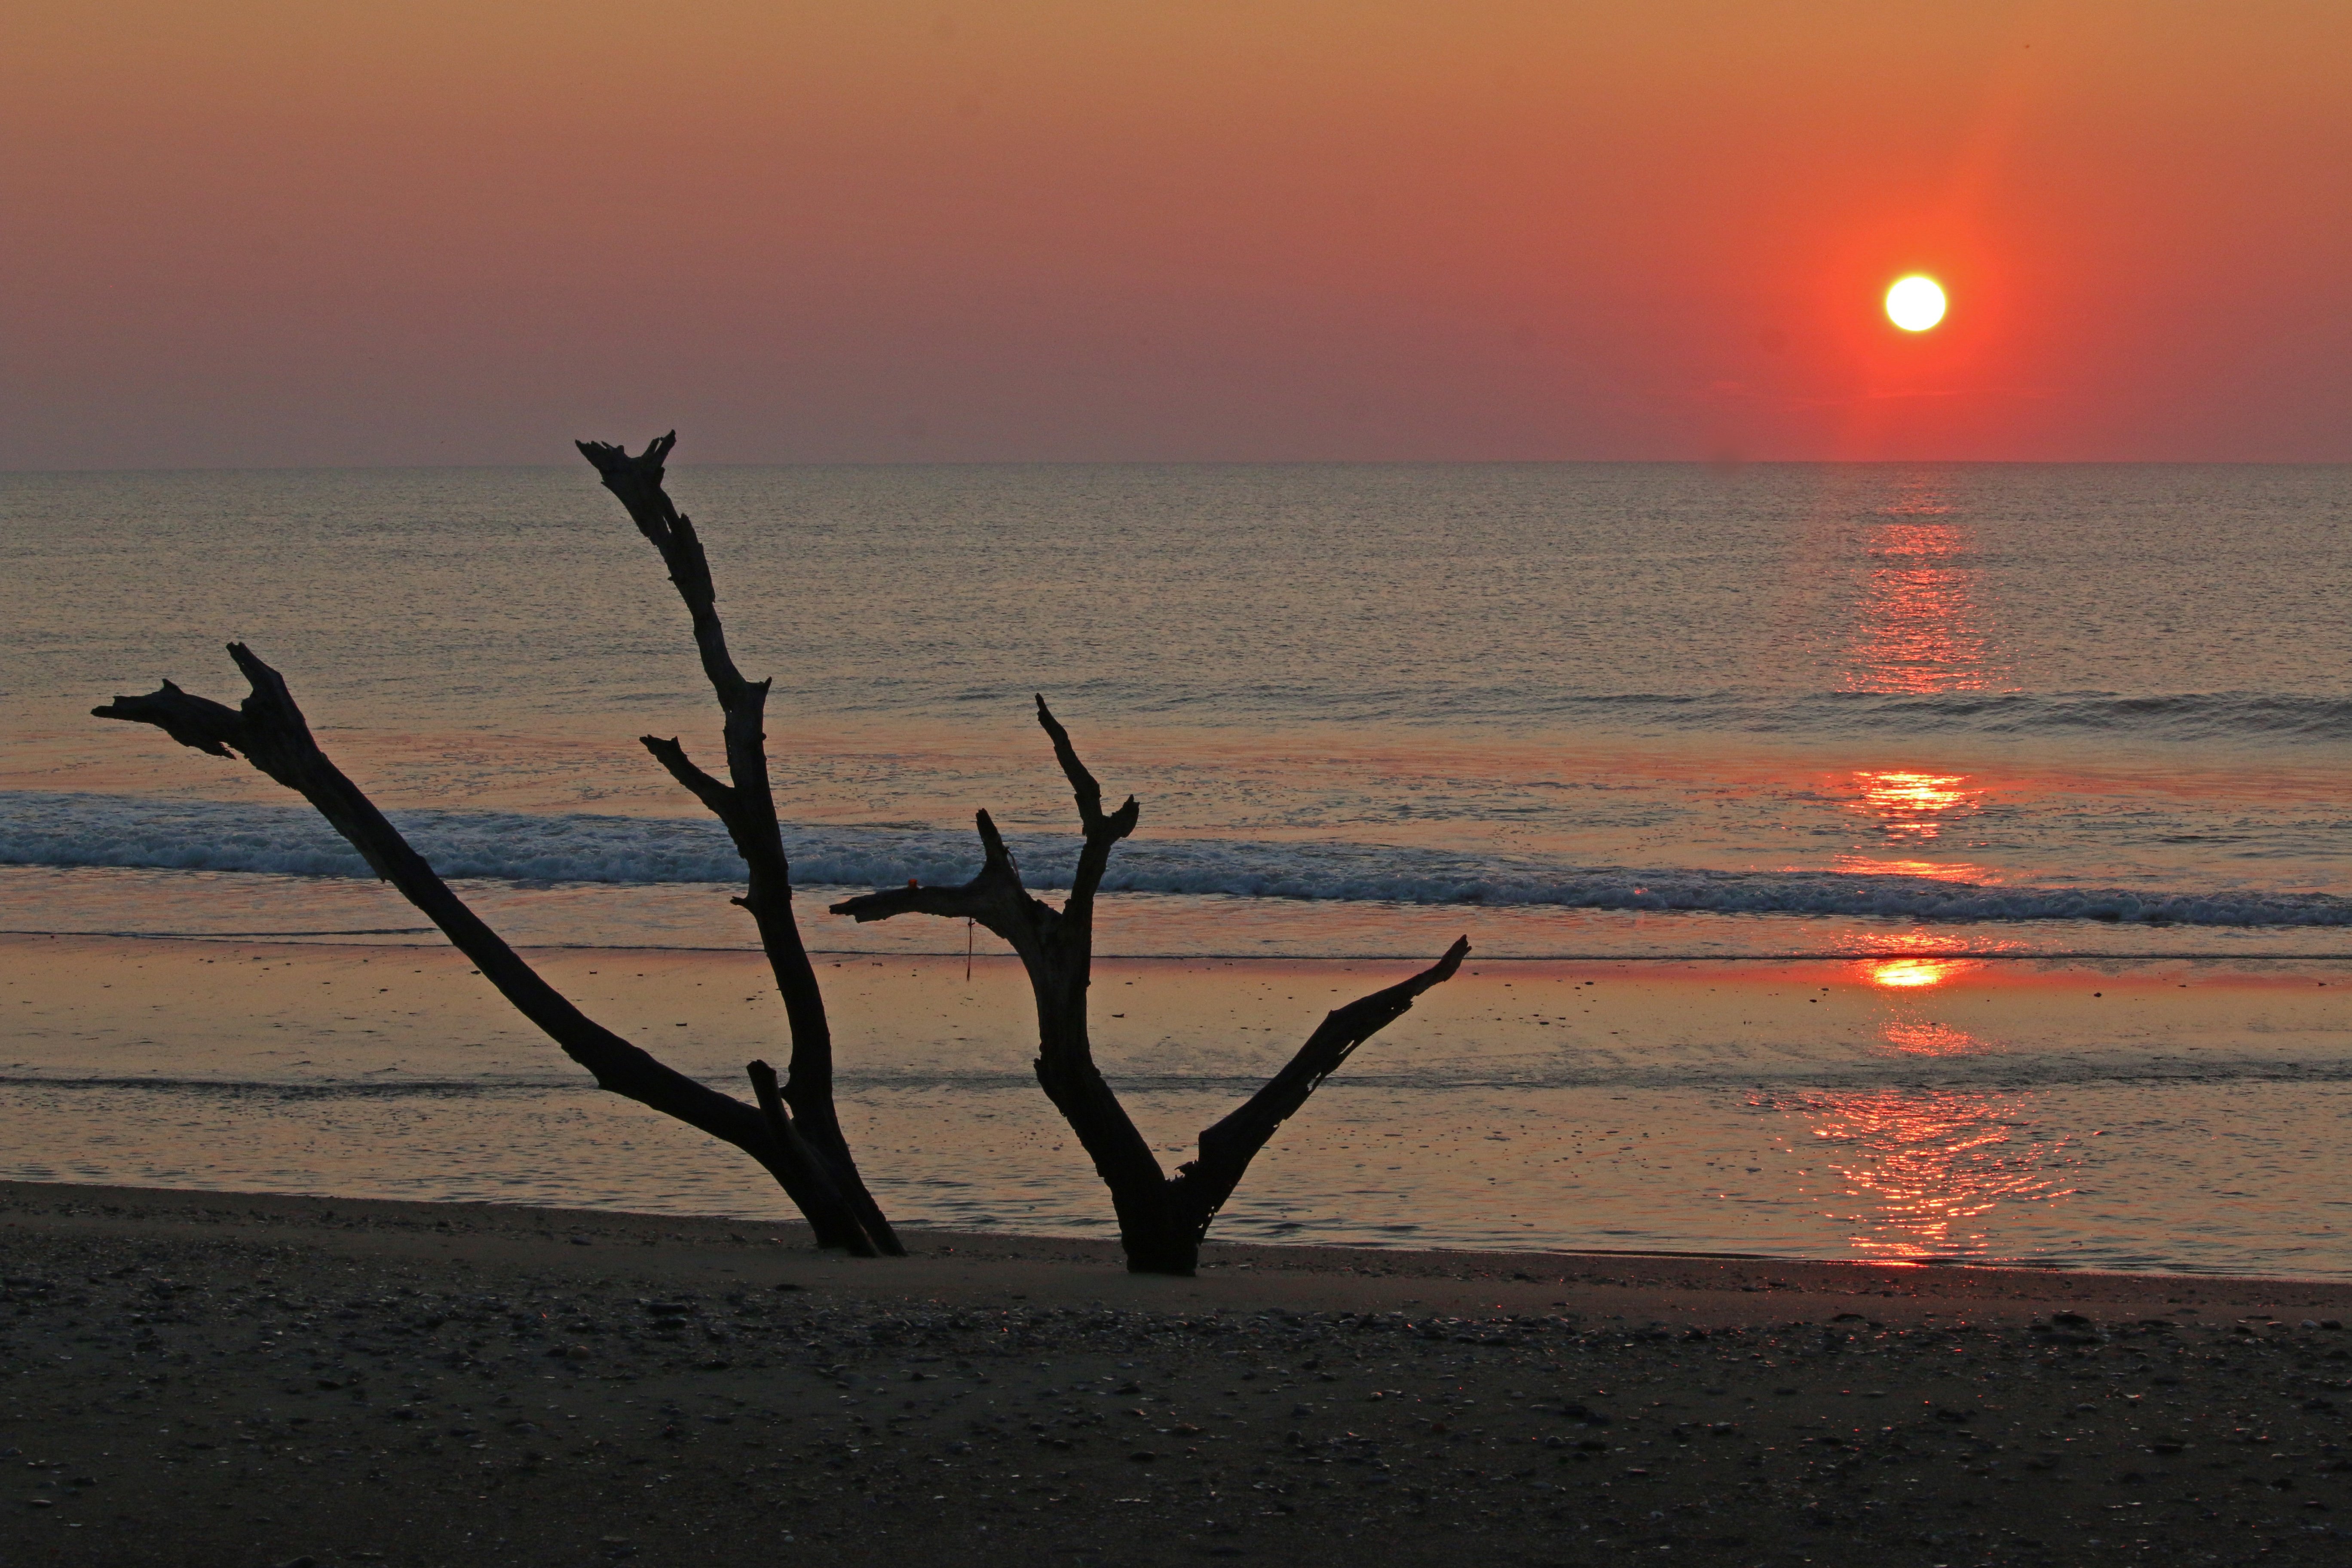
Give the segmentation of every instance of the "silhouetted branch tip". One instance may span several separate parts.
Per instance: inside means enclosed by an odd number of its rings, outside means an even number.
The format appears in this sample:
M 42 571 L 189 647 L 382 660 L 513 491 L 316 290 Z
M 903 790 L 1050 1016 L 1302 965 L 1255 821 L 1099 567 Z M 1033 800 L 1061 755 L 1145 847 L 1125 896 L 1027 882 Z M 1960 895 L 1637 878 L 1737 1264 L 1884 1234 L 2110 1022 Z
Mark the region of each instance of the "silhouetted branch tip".
M 90 710 L 94 717 L 147 724 L 161 730 L 176 742 L 210 755 L 232 759 L 243 743 L 244 718 L 238 711 L 211 700 L 191 696 L 166 678 L 157 691 L 144 696 L 119 695 L 110 702 Z
M 608 479 L 615 473 L 623 473 L 643 483 L 656 487 L 664 481 L 666 459 L 677 442 L 675 430 L 649 441 L 644 452 L 632 458 L 623 445 L 594 441 L 574 441 L 575 448 Z
M 982 843 L 985 866 L 1017 875 L 1017 862 L 1010 851 L 989 813 L 984 808 L 976 812 L 976 830 Z
M 1066 728 L 1055 718 L 1041 694 L 1034 697 L 1038 721 L 1050 738 L 1058 763 L 1073 789 L 1083 826 L 1090 835 L 1106 826 L 1101 810 L 1101 790 L 1097 782 L 1080 759 Z

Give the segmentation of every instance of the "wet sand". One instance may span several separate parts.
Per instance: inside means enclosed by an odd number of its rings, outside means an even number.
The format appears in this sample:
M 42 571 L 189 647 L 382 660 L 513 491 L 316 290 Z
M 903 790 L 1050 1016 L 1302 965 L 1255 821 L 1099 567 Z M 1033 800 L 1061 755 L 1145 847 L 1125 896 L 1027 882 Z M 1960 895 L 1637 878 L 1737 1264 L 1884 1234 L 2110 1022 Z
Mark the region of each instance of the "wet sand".
M 2000 963 L 1916 953 L 1801 963 L 1504 963 L 1479 959 L 1364 1048 L 1266 1151 L 1219 1223 L 1236 1240 L 1730 1250 L 1791 1256 L 2043 1258 L 2079 1265 L 2352 1277 L 2352 1213 L 2336 1178 L 2352 1106 L 2352 991 L 2339 964 Z M 762 1217 L 778 1212 L 773 1188 L 741 1157 L 644 1109 L 601 1094 L 444 946 L 0 936 L 0 1176 Z M 950 1228 L 1103 1235 L 1108 1208 L 1029 1072 L 1034 1027 L 1018 965 L 981 952 L 969 975 L 960 959 L 833 955 L 822 961 L 852 1139 L 895 1215 Z M 1174 960 L 1098 964 L 1094 1022 L 1099 1058 L 1168 1161 L 1190 1158 L 1192 1140 L 1286 1057 L 1328 1006 L 1412 971 L 1412 963 Z M 740 1090 L 745 1060 L 778 1055 L 782 1022 L 757 952 L 540 949 L 531 957 L 567 995 L 681 1068 Z
M 2141 1058 L 2153 1049 L 2193 1067 L 2200 1052 L 2252 1060 L 2342 1046 L 2352 1034 L 2352 979 L 2339 961 L 2003 961 L 1924 948 L 1849 959 L 1787 962 L 1472 961 L 1350 1064 L 1351 1076 L 1442 1063 L 1549 1062 L 1571 1047 L 1597 1070 L 1656 1051 L 1724 1041 L 1793 1060 L 1860 1049 L 1927 1062 L 2009 1055 L 2002 1042 L 2023 1036 L 2083 1055 Z M 563 1065 L 555 1051 L 438 939 L 396 943 L 0 934 L 0 1002 L 11 1028 L 2 1057 L 43 1070 L 281 1075 L 293 1067 L 493 1071 Z M 1423 957 L 1367 960 L 1098 959 L 1093 1032 L 1101 1059 L 1130 1072 L 1261 1073 L 1287 1057 L 1328 1007 L 1402 978 L 1437 957 L 1440 941 Z M 983 942 L 969 974 L 961 957 L 828 953 L 818 959 L 845 1073 L 982 1065 L 1024 1074 L 1034 1029 L 1018 963 Z M 779 1016 L 761 955 L 747 949 L 537 948 L 525 956 L 600 1022 L 682 1060 L 729 1064 L 779 1048 Z
M 1195 1561 L 1803 1563 L 2341 1563 L 2352 1510 L 2352 1285 L 1654 1256 L 1212 1247 L 1197 1280 L 1129 1278 L 1102 1243 L 919 1232 L 910 1259 L 864 1263 L 815 1256 L 793 1226 L 571 1211 L 0 1184 L 1 1315 L 8 1563 L 675 1563 L 763 1560 L 1178 1564 Z

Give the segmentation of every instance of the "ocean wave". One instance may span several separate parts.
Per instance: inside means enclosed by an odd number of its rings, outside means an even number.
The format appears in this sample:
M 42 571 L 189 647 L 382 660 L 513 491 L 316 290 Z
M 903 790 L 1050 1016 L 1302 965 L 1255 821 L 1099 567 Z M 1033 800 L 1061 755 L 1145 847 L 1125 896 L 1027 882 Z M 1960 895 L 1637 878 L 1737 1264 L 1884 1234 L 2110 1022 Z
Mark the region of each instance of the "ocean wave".
M 1581 697 L 1532 696 L 1511 707 L 1518 720 L 1563 710 L 1622 725 L 1667 731 L 1814 733 L 1977 734 L 2023 738 L 2098 735 L 2131 742 L 2328 742 L 2352 740 L 2352 698 L 2238 691 L 2131 695 L 2095 691 L 2026 693 L 1987 689 L 1906 695 L 1866 691 L 1780 693 L 1735 690 L 1693 693 L 1627 693 Z
M 1115 891 L 1368 902 L 1886 917 L 1952 922 L 2076 920 L 2227 927 L 2352 927 L 2352 899 L 2317 892 L 1985 885 L 1888 873 L 1599 867 L 1346 841 L 1286 842 L 1172 837 L 1122 845 L 1104 886 Z M 371 876 L 362 860 L 314 815 L 300 807 L 43 792 L 0 792 L 0 865 L 183 869 L 346 878 Z M 689 819 L 415 810 L 390 815 L 444 877 L 537 882 L 649 884 L 739 881 L 742 868 L 717 824 Z M 964 881 L 977 868 L 977 848 L 969 832 L 894 827 L 788 829 L 785 839 L 801 883 L 873 887 Z M 1065 836 L 1013 834 L 1007 839 L 1034 888 L 1066 888 L 1076 844 Z

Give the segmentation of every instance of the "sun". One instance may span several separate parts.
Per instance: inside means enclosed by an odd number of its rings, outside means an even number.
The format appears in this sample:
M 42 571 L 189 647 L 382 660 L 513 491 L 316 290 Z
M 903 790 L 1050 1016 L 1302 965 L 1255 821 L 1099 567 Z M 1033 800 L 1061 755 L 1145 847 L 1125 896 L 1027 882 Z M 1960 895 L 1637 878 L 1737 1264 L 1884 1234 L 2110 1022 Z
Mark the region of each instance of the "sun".
M 1895 325 L 1908 331 L 1920 332 L 1935 327 L 1944 317 L 1947 302 L 1943 289 L 1931 278 L 1916 274 L 1900 279 L 1888 289 L 1885 303 L 1887 315 Z

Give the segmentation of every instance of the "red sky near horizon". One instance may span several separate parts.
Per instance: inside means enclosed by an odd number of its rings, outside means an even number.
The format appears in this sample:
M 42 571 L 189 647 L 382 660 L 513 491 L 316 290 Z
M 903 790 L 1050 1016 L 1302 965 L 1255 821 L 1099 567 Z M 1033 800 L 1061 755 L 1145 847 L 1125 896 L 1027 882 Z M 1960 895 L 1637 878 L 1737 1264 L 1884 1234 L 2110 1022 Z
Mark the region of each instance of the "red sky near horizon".
M 0 468 L 562 462 L 575 434 L 631 440 L 677 425 L 701 461 L 1633 458 L 2352 460 L 2352 7 L 2333 0 L 2042 4 L 1688 0 L 1616 5 L 1270 0 L 1263 4 L 542 4 L 18 0 L 0 132 Z M 1913 337 L 1885 321 L 1885 288 L 1913 269 L 1937 276 L 1952 300 L 1944 325 Z

